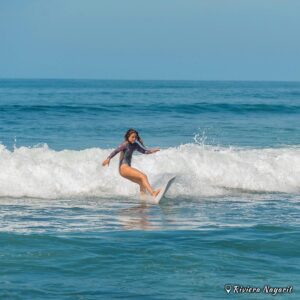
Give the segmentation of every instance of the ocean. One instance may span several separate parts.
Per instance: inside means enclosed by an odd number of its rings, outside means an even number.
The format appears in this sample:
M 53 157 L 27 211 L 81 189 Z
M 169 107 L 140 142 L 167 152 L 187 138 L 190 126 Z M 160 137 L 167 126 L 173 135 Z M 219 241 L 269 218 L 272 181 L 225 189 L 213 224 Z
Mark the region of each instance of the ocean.
M 0 212 L 0 299 L 259 299 L 300 299 L 300 204 L 300 82 L 161 81 L 123 80 L 0 79 Z M 139 187 L 118 174 L 118 155 L 111 160 L 109 167 L 103 167 L 102 162 L 124 139 L 124 134 L 130 127 L 138 130 L 147 148 L 160 148 L 159 152 L 149 155 L 134 152 L 132 166 L 146 173 L 151 183 L 160 182 L 166 174 L 176 174 L 176 179 L 160 205 L 147 205 L 139 200 Z

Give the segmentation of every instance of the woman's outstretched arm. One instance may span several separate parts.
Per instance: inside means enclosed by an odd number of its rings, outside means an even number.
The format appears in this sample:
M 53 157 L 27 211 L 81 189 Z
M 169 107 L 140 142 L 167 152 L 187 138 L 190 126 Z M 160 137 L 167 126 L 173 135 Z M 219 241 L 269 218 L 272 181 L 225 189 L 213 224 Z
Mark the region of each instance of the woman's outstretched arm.
M 105 166 L 107 163 L 109 166 L 109 163 L 111 159 L 112 158 L 118 153 L 121 151 L 125 150 L 127 143 L 126 141 L 124 142 L 118 146 L 115 150 L 113 150 L 107 158 L 107 159 L 103 161 L 102 165 Z
M 123 142 L 123 143 L 119 145 L 116 149 L 111 152 L 111 154 L 106 158 L 110 159 L 114 157 L 115 155 L 121 151 L 125 150 L 126 146 L 126 143 L 128 142 Z
M 144 154 L 149 154 L 154 153 L 158 151 L 160 151 L 160 149 L 159 148 L 153 149 L 147 149 L 143 147 L 138 143 L 136 143 L 137 147 L 136 145 L 137 152 L 138 151 Z

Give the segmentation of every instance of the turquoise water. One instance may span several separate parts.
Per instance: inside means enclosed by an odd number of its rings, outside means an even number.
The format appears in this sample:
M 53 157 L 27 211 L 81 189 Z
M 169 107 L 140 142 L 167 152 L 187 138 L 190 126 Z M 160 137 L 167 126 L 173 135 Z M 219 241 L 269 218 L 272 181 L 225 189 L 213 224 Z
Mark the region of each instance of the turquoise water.
M 300 275 L 299 237 L 300 183 L 300 83 L 291 82 L 119 81 L 74 80 L 0 80 L 0 122 L 1 134 L 0 157 L 0 299 L 227 299 L 233 297 L 237 299 L 299 299 Z M 151 155 L 134 154 L 132 165 L 147 174 L 151 184 L 157 182 L 167 174 L 174 174 L 178 177 L 159 206 L 140 203 L 138 187 L 118 175 L 118 155 L 105 169 L 101 164 L 111 151 L 122 142 L 125 131 L 131 127 L 138 129 L 148 148 L 160 147 L 161 151 Z M 292 293 L 272 295 L 264 292 L 256 293 L 228 294 L 223 287 L 228 284 L 246 287 L 293 287 Z

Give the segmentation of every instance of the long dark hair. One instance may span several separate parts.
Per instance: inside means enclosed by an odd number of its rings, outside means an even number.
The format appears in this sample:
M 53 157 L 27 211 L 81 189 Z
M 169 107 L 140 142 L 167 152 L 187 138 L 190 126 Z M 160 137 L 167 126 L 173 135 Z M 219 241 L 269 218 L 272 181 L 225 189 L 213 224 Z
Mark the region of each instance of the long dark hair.
M 129 137 L 132 133 L 136 133 L 137 139 L 141 144 L 145 147 L 143 140 L 139 135 L 138 131 L 134 130 L 136 129 L 131 128 L 129 129 L 128 129 L 124 136 L 124 137 L 127 142 Z

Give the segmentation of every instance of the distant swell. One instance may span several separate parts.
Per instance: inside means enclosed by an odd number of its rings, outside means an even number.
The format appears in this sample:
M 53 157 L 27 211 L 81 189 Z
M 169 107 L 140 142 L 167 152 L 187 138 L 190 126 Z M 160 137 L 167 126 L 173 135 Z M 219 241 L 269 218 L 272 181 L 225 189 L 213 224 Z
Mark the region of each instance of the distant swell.
M 167 113 L 190 114 L 197 114 L 214 112 L 215 113 L 256 113 L 296 114 L 300 113 L 300 105 L 282 104 L 271 104 L 257 103 L 253 104 L 241 103 L 216 103 L 200 102 L 191 104 L 185 103 L 161 103 L 145 104 L 139 103 L 127 104 L 116 102 L 118 103 L 113 103 L 97 105 L 93 104 L 92 105 L 86 104 L 84 106 L 80 105 L 0 105 L 0 112 L 11 113 L 32 113 L 36 112 L 40 113 L 42 112 L 55 114 L 56 113 L 71 114 L 92 113 L 123 112 L 124 109 L 129 111 L 133 109 L 137 112 L 145 114 L 159 111 L 161 113 L 167 112 Z
M 296 147 L 272 149 L 273 148 L 259 149 L 219 148 L 194 144 L 185 144 L 180 146 L 163 149 L 158 153 L 150 155 L 134 154 L 132 165 L 146 173 L 151 183 L 155 182 L 168 173 L 176 174 L 177 178 L 168 195 L 172 197 L 201 197 L 201 195 L 229 195 L 239 192 L 277 192 L 298 193 L 300 189 L 300 148 Z M 102 162 L 108 155 L 112 149 L 93 148 L 80 151 L 71 150 L 55 151 L 46 146 L 33 148 L 21 147 L 10 151 L 0 144 L 0 197 L 35 197 L 46 198 L 77 197 L 136 196 L 138 192 L 137 185 L 121 177 L 117 172 L 118 154 L 111 162 L 110 167 L 103 167 Z

